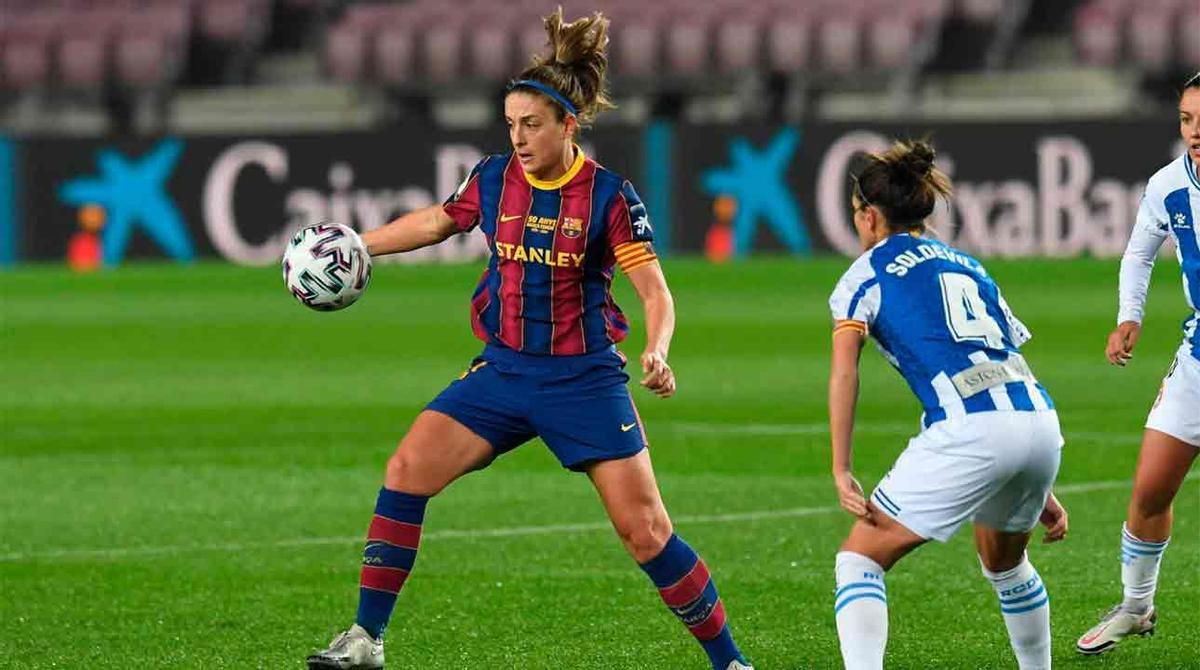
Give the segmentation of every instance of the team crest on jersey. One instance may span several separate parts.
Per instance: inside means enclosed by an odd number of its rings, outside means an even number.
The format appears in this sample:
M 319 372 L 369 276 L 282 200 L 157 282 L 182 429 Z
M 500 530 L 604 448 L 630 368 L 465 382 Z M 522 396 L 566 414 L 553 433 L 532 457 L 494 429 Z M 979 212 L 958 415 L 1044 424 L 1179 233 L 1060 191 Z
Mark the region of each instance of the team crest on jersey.
M 565 237 L 574 239 L 581 235 L 583 228 L 583 219 L 574 217 L 564 217 L 561 226 L 562 233 Z

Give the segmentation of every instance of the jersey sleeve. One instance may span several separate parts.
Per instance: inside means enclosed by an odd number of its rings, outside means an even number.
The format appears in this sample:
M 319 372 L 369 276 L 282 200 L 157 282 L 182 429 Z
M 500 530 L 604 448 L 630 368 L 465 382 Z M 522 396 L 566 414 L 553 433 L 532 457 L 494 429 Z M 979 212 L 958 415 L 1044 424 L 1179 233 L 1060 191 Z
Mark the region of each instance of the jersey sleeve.
M 626 273 L 657 260 L 653 245 L 654 235 L 645 206 L 631 184 L 626 179 L 611 204 L 607 214 L 607 239 L 619 266 Z
M 835 331 L 845 327 L 855 328 L 855 323 L 867 328 L 873 324 L 881 306 L 881 294 L 879 281 L 869 261 L 869 255 L 865 255 L 854 263 L 838 282 L 829 300 Z M 866 330 L 860 326 L 858 330 Z
M 999 304 L 1006 321 L 1006 324 L 1010 338 L 1015 346 L 1019 348 L 1033 338 L 1032 334 L 1028 327 L 1018 319 L 998 289 L 997 288 Z
M 1169 234 L 1169 221 L 1163 200 L 1152 187 L 1153 181 L 1147 188 L 1140 205 L 1132 233 L 1121 261 L 1119 279 L 1119 307 L 1117 323 L 1132 321 L 1140 323 L 1144 315 L 1144 306 L 1156 257 Z
M 480 194 L 479 177 L 481 170 L 490 158 L 486 157 L 475 165 L 457 189 L 442 205 L 444 211 L 454 222 L 456 229 L 460 232 L 467 232 L 473 229 L 479 223 L 480 205 Z

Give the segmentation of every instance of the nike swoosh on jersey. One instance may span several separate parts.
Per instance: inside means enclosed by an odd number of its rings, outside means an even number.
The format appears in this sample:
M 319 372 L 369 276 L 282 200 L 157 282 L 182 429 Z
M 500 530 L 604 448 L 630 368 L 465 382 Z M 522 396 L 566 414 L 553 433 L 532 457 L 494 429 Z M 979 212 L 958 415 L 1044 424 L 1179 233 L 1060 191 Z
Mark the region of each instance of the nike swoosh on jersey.
M 501 222 L 505 222 L 510 221 L 514 219 L 520 218 L 524 215 L 517 214 L 519 215 L 501 215 L 500 220 Z
M 622 424 L 621 427 L 622 432 L 627 432 L 636 426 L 636 422 L 628 425 Z

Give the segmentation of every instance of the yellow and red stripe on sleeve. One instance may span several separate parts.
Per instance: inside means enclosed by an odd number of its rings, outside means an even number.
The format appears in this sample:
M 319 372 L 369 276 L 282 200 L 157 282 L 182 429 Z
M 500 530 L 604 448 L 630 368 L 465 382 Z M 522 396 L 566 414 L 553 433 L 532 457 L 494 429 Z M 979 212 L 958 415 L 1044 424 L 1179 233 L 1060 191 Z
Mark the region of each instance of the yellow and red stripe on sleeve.
M 848 319 L 836 321 L 833 334 L 835 336 L 842 332 L 854 331 L 866 336 L 868 331 L 867 325 L 863 322 L 857 320 Z
M 618 264 L 623 272 L 628 273 L 638 268 L 657 260 L 657 256 L 650 242 L 627 242 L 616 247 L 614 253 Z

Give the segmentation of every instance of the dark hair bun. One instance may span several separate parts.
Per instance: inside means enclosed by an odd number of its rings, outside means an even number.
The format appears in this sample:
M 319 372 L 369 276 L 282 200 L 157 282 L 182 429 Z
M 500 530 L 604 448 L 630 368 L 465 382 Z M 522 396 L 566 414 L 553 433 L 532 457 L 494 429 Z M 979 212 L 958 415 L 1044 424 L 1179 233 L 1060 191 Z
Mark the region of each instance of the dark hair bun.
M 925 229 L 925 220 L 932 214 L 938 197 L 948 198 L 953 190 L 947 176 L 934 165 L 936 154 L 932 144 L 928 140 L 897 141 L 885 152 L 868 154 L 868 164 L 858 175 L 860 197 L 881 210 L 887 219 L 889 227 L 896 232 Z
M 936 154 L 933 148 L 929 143 L 922 141 L 914 141 L 909 146 L 909 150 L 900 154 L 896 163 L 906 171 L 920 179 L 925 178 L 932 170 Z

